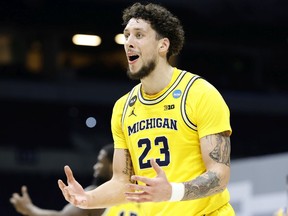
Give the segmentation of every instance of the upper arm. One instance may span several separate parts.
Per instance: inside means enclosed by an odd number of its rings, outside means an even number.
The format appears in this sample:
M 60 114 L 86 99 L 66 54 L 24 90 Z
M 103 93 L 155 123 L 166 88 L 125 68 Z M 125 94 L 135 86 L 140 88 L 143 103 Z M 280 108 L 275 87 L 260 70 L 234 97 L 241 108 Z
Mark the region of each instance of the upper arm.
M 215 87 L 206 81 L 201 79 L 196 82 L 193 90 L 191 93 L 198 96 L 193 103 L 191 101 L 191 113 L 192 119 L 196 123 L 198 132 L 199 133 L 202 156 L 204 163 L 209 174 L 218 178 L 223 185 L 227 184 L 230 177 L 230 153 L 231 149 L 230 144 L 230 136 L 232 131 L 230 123 L 230 111 L 223 97 Z
M 200 138 L 207 136 L 205 135 L 220 133 L 224 131 L 228 131 L 229 135 L 233 132 L 232 131 L 230 123 L 230 111 L 224 99 L 218 90 L 212 85 L 205 80 L 199 79 L 193 85 L 189 94 L 189 100 L 187 108 L 187 113 L 191 121 L 197 126 L 197 130 Z
M 229 181 L 230 175 L 230 145 L 229 130 L 224 132 L 218 133 L 205 136 L 200 139 L 201 151 L 203 160 L 206 167 L 206 172 L 192 180 L 184 183 L 185 187 L 185 194 L 182 200 L 188 200 L 206 197 L 222 191 L 226 188 Z
M 230 140 L 229 131 L 227 132 L 223 132 L 215 134 L 208 135 L 201 138 L 200 141 L 202 156 L 205 165 L 207 170 L 207 172 L 212 172 L 216 174 L 219 179 L 221 185 L 226 186 L 228 183 L 230 176 L 230 157 L 231 147 Z
M 129 182 L 131 179 L 131 177 L 134 173 L 131 157 L 130 155 L 122 128 L 122 119 L 123 111 L 128 95 L 129 94 L 126 94 L 117 101 L 114 106 L 113 109 L 111 121 L 112 133 L 114 142 L 114 146 L 113 171 L 113 179 L 117 178 L 117 180 L 120 180 L 125 182 Z
M 117 178 L 117 180 L 125 182 L 127 182 L 127 183 L 131 181 L 131 177 L 134 173 L 134 171 L 130 154 L 128 149 L 125 149 L 115 148 L 113 162 L 113 178 Z

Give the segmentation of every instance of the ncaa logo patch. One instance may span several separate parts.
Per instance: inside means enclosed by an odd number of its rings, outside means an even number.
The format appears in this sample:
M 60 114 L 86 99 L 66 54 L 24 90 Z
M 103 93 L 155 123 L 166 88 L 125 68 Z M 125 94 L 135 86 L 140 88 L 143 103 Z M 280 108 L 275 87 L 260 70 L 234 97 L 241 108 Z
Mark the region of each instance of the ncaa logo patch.
M 173 92 L 173 96 L 175 99 L 180 97 L 182 93 L 181 90 L 176 90 Z

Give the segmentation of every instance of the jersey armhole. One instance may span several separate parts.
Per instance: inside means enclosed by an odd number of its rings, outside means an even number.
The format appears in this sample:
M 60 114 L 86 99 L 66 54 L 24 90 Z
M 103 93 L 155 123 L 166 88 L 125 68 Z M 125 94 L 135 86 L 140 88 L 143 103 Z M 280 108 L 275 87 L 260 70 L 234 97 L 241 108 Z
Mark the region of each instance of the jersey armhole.
M 184 121 L 186 125 L 190 128 L 195 131 L 197 131 L 197 125 L 191 121 L 191 120 L 187 114 L 186 109 L 186 104 L 188 93 L 191 87 L 196 80 L 201 78 L 200 76 L 196 75 L 194 75 L 188 82 L 188 83 L 185 88 L 182 98 L 181 103 L 181 114 Z

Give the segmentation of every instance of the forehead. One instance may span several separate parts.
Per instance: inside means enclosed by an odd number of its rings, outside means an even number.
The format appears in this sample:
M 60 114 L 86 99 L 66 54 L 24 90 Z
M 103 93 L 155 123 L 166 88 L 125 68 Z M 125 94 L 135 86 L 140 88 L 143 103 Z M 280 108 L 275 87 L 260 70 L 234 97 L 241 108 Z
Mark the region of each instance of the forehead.
M 142 19 L 131 18 L 127 24 L 124 30 L 124 31 L 141 30 L 146 31 L 151 30 L 151 27 L 150 23 Z

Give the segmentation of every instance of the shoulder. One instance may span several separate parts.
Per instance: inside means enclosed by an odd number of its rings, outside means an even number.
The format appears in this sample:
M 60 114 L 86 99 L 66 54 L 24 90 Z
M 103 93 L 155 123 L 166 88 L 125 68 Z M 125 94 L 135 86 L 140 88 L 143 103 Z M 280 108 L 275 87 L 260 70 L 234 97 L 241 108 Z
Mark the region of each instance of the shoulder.
M 140 82 L 139 84 L 135 86 L 128 92 L 121 97 L 115 102 L 114 107 L 117 108 L 121 108 L 121 107 L 123 108 L 128 98 L 132 91 L 133 93 L 135 90 L 136 89 L 140 86 Z
M 124 105 L 124 104 L 128 97 L 129 93 L 130 92 L 127 93 L 119 98 L 115 103 L 114 106 L 116 107 L 120 107 L 118 106 Z
M 203 77 L 199 77 L 198 79 L 194 81 L 192 85 L 190 86 L 187 97 L 188 104 L 195 108 L 202 104 L 203 108 L 216 105 L 225 104 L 225 101 L 222 95 L 215 86 L 208 81 L 204 78 Z M 196 75 L 192 74 L 191 77 L 195 76 Z
M 181 86 L 187 90 L 184 91 L 188 90 L 188 95 L 193 95 L 194 100 L 203 96 L 207 94 L 208 95 L 213 94 L 213 92 L 218 94 L 219 92 L 214 85 L 213 85 L 203 77 L 197 74 L 182 70 L 177 69 L 176 72 L 180 74 L 179 76 L 181 76 L 182 73 L 181 83 L 180 86 Z
M 194 96 L 196 95 L 200 97 L 203 96 L 211 96 L 219 93 L 218 89 L 212 84 L 204 78 L 200 76 L 194 74 L 190 75 L 193 77 L 197 76 L 197 77 L 191 86 L 190 90 L 190 94 L 192 92 Z

